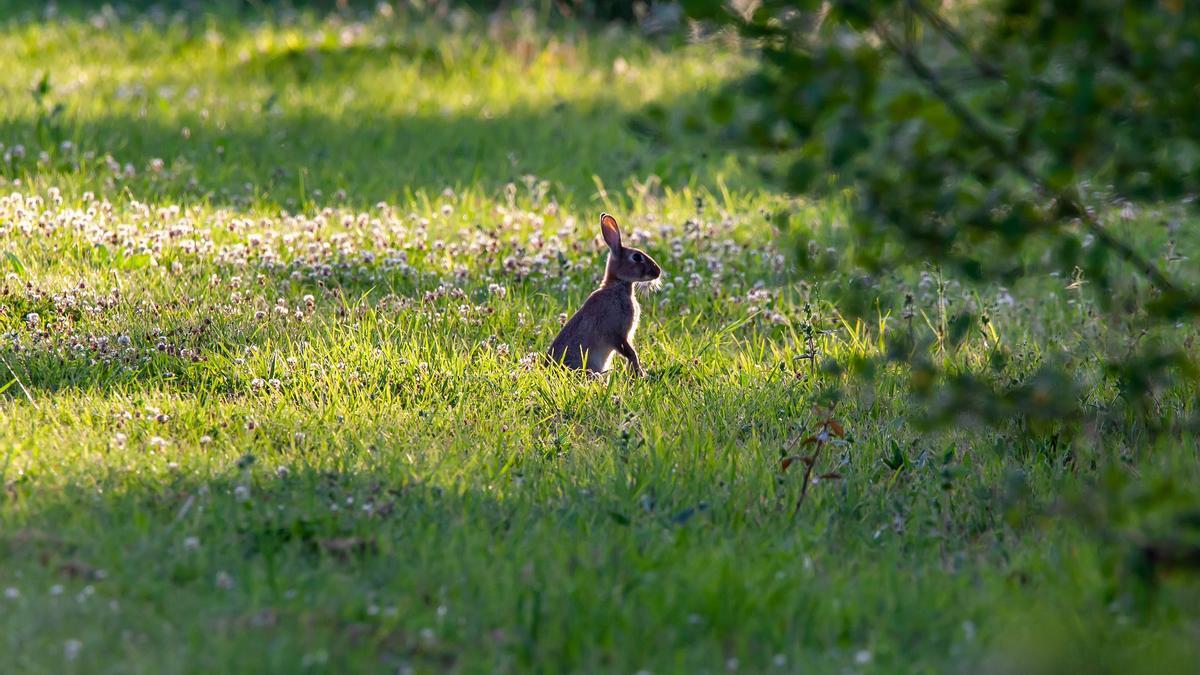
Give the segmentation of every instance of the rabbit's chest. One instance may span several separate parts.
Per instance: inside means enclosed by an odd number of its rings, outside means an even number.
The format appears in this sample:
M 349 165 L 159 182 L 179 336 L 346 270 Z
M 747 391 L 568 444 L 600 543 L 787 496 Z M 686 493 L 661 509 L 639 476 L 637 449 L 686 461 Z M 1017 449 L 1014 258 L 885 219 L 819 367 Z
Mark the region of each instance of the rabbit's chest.
M 636 299 L 632 295 L 629 299 L 630 306 L 629 309 L 629 323 L 625 332 L 628 340 L 632 340 L 634 334 L 638 326 L 640 318 L 640 306 Z

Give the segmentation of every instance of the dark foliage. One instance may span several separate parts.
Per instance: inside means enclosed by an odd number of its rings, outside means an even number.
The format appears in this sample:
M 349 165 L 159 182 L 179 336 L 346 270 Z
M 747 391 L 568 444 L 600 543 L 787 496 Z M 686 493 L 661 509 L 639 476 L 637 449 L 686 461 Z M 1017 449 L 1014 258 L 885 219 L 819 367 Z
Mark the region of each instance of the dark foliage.
M 748 15 L 720 0 L 691 0 L 684 5 L 694 18 L 735 25 L 762 54 L 758 72 L 714 102 L 713 117 L 737 130 L 736 138 L 749 146 L 777 153 L 787 166 L 779 178 L 796 194 L 851 194 L 859 264 L 872 273 L 918 257 L 945 265 L 966 280 L 1013 279 L 1057 270 L 1085 282 L 1101 309 L 1129 323 L 1130 333 L 1154 332 L 1155 337 L 1103 364 L 1122 392 L 1122 401 L 1137 409 L 1174 377 L 1195 373 L 1187 350 L 1160 337 L 1154 328 L 1198 315 L 1200 296 L 1168 269 L 1169 257 L 1150 254 L 1128 240 L 1107 215 L 1126 201 L 1191 203 L 1200 180 L 1200 27 L 1200 5 L 1176 2 L 1037 3 L 1006 0 L 944 15 L 931 3 L 915 0 L 824 2 L 761 2 Z M 944 378 L 942 392 L 963 391 L 948 407 L 1046 413 L 1034 381 L 989 397 L 965 396 L 980 384 L 960 374 Z M 1064 368 L 1048 366 L 1037 376 L 1046 381 L 1071 380 Z M 847 299 L 847 309 L 876 307 L 874 297 Z M 940 381 L 936 372 L 918 376 L 920 394 Z M 1050 417 L 1078 418 L 1078 409 L 1053 409 Z M 976 317 L 960 316 L 955 320 L 967 328 Z M 918 372 L 930 365 L 920 359 L 912 363 Z M 921 352 L 901 348 L 904 359 Z
M 1161 234 L 1133 229 L 1158 225 L 1115 215 L 1134 204 L 1182 215 L 1165 234 L 1191 219 L 1200 178 L 1200 4 L 1175 0 L 1060 2 L 1001 0 L 961 6 L 924 0 L 869 0 L 733 3 L 722 0 L 687 0 L 684 7 L 695 20 L 736 27 L 761 58 L 754 74 L 713 101 L 712 115 L 729 139 L 776 159 L 778 178 L 792 194 L 850 197 L 857 263 L 869 277 L 924 260 L 967 283 L 1019 283 L 1022 278 L 1058 273 L 1100 313 L 1119 338 L 1083 354 L 1070 352 L 1033 363 L 1015 380 L 1007 367 L 1014 355 L 997 345 L 987 367 L 965 367 L 947 356 L 964 335 L 987 322 L 986 314 L 945 317 L 933 342 L 904 331 L 889 344 L 887 363 L 910 372 L 910 392 L 929 428 L 948 428 L 968 420 L 999 430 L 1014 448 L 1038 446 L 1074 461 L 1076 451 L 1100 443 L 1146 453 L 1157 441 L 1176 442 L 1196 432 L 1190 404 L 1164 415 L 1164 400 L 1175 385 L 1197 377 L 1193 349 L 1179 328 L 1197 320 L 1200 302 L 1195 275 L 1177 262 L 1172 241 L 1150 247 Z M 1101 479 L 1094 490 L 1075 499 L 1075 510 L 1122 544 L 1131 578 L 1154 579 L 1162 570 L 1198 567 L 1192 529 L 1127 527 L 1150 513 L 1132 488 L 1107 487 Z M 839 311 L 868 315 L 896 304 L 867 283 L 839 292 Z M 1195 514 L 1194 491 L 1159 492 L 1166 513 Z M 850 374 L 869 378 L 882 364 L 851 364 Z M 1100 463 L 1120 470 L 1126 460 L 1112 456 Z

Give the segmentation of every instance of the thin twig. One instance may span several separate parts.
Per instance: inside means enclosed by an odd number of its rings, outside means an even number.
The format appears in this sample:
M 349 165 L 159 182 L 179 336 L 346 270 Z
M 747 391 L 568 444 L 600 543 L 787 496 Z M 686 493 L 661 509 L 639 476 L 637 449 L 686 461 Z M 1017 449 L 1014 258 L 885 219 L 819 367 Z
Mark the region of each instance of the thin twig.
M 806 467 L 801 491 L 792 514 L 793 520 L 797 516 L 806 497 L 811 478 L 812 471 L 820 452 L 821 446 L 818 447 L 814 453 L 812 463 L 806 463 Z
M 928 7 L 920 0 L 907 0 L 908 7 L 927 22 L 945 39 L 971 61 L 977 72 L 985 78 L 1000 82 L 1008 83 L 1008 78 L 1001 69 L 980 57 L 968 44 L 965 37 L 936 10 Z M 1030 80 L 1039 92 L 1055 98 L 1061 97 L 1058 91 L 1050 84 L 1040 78 L 1033 77 Z
M 981 58 L 967 43 L 966 38 L 935 10 L 928 7 L 920 0 L 907 0 L 906 5 L 929 24 L 951 44 L 969 59 L 980 74 L 989 79 L 1000 81 L 1007 81 L 1005 74 L 997 67 Z M 1045 88 L 1046 93 L 1056 93 L 1050 85 L 1035 79 L 1034 82 L 1041 88 Z
M 806 466 L 802 484 L 801 492 L 798 498 L 791 517 L 795 519 L 799 512 L 806 497 L 811 482 L 811 478 L 814 468 L 819 461 L 821 452 L 823 448 L 827 443 L 829 438 L 829 422 L 822 423 L 821 429 L 815 437 L 815 443 L 816 447 L 811 457 L 807 457 L 803 459 Z

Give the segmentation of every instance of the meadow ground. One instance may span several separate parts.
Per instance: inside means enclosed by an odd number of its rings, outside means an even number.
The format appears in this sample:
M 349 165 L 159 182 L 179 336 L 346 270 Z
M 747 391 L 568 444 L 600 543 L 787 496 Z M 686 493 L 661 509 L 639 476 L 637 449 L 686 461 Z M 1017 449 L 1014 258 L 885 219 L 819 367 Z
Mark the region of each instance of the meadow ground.
M 965 286 L 917 263 L 874 280 L 893 306 L 913 295 L 912 318 L 882 312 L 872 324 L 843 319 L 831 297 L 858 278 L 840 205 L 785 198 L 705 133 L 706 94 L 747 67 L 722 41 L 648 40 L 621 26 L 546 25 L 538 17 L 249 11 L 200 16 L 159 9 L 43 12 L 29 3 L 0 2 L 0 357 L 0 672 L 200 672 L 1194 672 L 1200 640 L 1200 585 L 1186 571 L 1143 583 L 1130 570 L 1131 534 L 1170 527 L 1167 507 L 1196 503 L 1200 476 L 1196 441 L 1117 426 L 1044 443 L 971 425 L 923 431 L 899 370 L 849 388 L 834 412 L 847 434 L 829 447 L 798 518 L 791 517 L 802 479 L 779 458 L 820 423 L 822 391 L 846 376 L 815 364 L 878 354 L 887 330 L 932 336 L 931 357 L 954 368 L 981 369 L 998 343 L 1017 355 L 998 377 L 1019 380 L 1045 358 L 1069 358 L 1098 401 L 1114 395 L 1089 368 L 1097 351 L 1133 338 L 1097 316 L 1069 275 L 1034 279 L 1012 288 Z M 649 376 L 634 380 L 621 364 L 607 381 L 586 381 L 534 360 L 597 281 L 603 262 L 595 223 L 605 209 L 667 269 L 664 287 L 646 296 L 638 342 Z M 1172 207 L 1133 207 L 1107 216 L 1154 256 L 1200 257 L 1194 219 L 1179 223 Z M 955 346 L 945 344 L 944 317 L 964 305 L 987 313 L 991 321 Z M 781 211 L 819 265 L 796 269 L 768 216 Z M 1160 395 L 1163 417 L 1196 414 L 1195 385 Z

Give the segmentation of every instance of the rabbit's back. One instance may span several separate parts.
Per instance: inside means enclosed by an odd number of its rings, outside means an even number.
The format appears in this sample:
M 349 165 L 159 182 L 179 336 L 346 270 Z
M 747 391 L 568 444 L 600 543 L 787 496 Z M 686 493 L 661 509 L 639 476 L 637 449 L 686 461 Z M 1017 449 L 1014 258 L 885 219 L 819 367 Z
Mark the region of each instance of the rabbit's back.
M 632 338 L 638 321 L 639 307 L 630 290 L 619 285 L 600 288 L 591 294 L 577 313 L 569 319 L 552 344 L 550 350 L 551 358 L 575 369 L 584 368 L 593 372 L 603 372 L 608 369 L 613 353 L 621 343 Z

